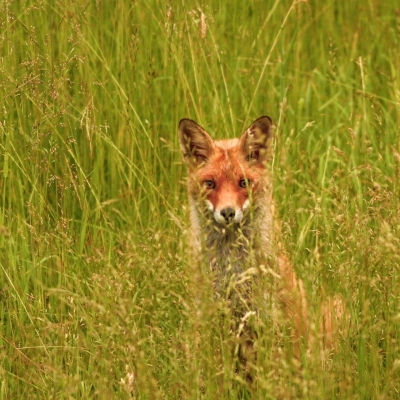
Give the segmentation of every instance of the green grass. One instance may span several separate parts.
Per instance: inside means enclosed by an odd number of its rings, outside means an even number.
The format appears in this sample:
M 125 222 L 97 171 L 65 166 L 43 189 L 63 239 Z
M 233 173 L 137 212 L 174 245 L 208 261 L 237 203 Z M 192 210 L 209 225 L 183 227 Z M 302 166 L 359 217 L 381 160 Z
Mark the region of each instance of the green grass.
M 98 399 L 293 398 L 316 399 L 391 399 L 399 397 L 400 361 L 400 176 L 400 10 L 396 2 L 277 1 L 221 2 L 108 1 L 76 2 L 3 1 L 0 7 L 0 399 L 69 398 Z M 284 240 L 297 272 L 307 287 L 311 313 L 318 314 L 323 297 L 339 293 L 347 304 L 349 327 L 343 330 L 338 348 L 322 363 L 318 340 L 300 361 L 291 357 L 292 344 L 281 328 L 265 325 L 260 336 L 256 366 L 257 384 L 251 389 L 235 371 L 234 338 L 213 299 L 210 278 L 187 255 L 188 216 L 184 180 L 186 172 L 179 155 L 176 124 L 185 116 L 196 120 L 217 138 L 238 136 L 255 118 L 268 114 L 277 125 L 273 167 L 275 197 L 283 224 Z

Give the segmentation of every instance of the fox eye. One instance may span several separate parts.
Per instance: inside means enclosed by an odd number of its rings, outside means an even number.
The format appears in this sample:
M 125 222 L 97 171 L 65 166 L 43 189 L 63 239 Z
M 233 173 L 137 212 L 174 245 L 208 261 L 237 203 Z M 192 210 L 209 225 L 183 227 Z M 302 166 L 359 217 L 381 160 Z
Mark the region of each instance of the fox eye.
M 208 189 L 214 189 L 215 187 L 215 182 L 211 180 L 208 180 L 204 181 L 203 185 L 204 183 L 204 186 Z
M 239 182 L 240 189 L 241 188 L 247 188 L 247 186 L 250 186 L 250 182 L 251 183 L 248 179 L 246 184 L 246 180 L 245 179 L 241 179 Z

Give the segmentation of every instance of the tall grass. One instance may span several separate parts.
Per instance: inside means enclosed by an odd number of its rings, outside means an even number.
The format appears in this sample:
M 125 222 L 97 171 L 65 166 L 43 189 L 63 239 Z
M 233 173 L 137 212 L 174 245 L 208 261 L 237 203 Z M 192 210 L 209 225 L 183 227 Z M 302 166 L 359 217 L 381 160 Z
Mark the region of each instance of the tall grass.
M 400 143 L 400 11 L 395 2 L 275 1 L 223 2 L 107 1 L 85 2 L 4 0 L 0 10 L 0 398 L 100 398 L 246 398 L 369 399 L 398 398 L 400 374 L 400 276 Z M 194 118 L 217 138 L 238 136 L 253 119 L 264 114 L 271 116 L 277 128 L 272 168 L 275 184 L 275 197 L 283 224 L 285 244 L 298 274 L 306 284 L 311 312 L 317 315 L 324 297 L 340 293 L 346 304 L 348 324 L 334 353 L 322 357 L 318 342 L 299 359 L 291 357 L 291 342 L 280 328 L 264 326 L 258 341 L 258 357 L 254 366 L 257 381 L 251 388 L 235 370 L 234 337 L 228 324 L 221 322 L 208 274 L 187 256 L 188 219 L 183 168 L 178 150 L 177 123 L 181 117 Z

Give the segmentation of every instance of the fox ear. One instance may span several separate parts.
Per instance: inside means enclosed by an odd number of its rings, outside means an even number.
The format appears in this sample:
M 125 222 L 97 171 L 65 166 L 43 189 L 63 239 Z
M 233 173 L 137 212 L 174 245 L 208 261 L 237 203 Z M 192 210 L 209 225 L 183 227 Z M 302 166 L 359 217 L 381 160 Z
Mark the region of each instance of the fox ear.
M 262 163 L 268 160 L 273 132 L 272 120 L 267 116 L 262 116 L 253 122 L 246 131 L 245 131 L 240 139 L 239 146 L 246 159 L 254 163 Z
M 196 166 L 208 160 L 214 151 L 214 143 L 212 139 L 202 127 L 195 122 L 189 119 L 182 119 L 179 123 L 178 132 L 181 150 L 184 159 L 189 165 Z

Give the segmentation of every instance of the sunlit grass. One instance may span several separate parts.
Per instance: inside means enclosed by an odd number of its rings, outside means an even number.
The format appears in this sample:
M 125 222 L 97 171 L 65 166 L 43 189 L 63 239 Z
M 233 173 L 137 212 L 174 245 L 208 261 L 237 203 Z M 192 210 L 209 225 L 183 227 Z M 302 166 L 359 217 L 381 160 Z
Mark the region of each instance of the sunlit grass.
M 3 2 L 0 9 L 0 398 L 316 398 L 397 398 L 399 377 L 400 153 L 399 141 L 400 91 L 400 18 L 394 2 L 259 2 L 168 3 L 142 0 L 134 2 Z M 297 272 L 306 284 L 311 315 L 318 316 L 323 298 L 340 293 L 346 304 L 349 319 L 334 353 L 322 355 L 319 339 L 299 359 L 292 357 L 293 346 L 283 327 L 270 326 L 266 320 L 259 326 L 258 355 L 253 367 L 257 379 L 252 388 L 236 370 L 235 336 L 212 293 L 212 283 L 206 269 L 188 256 L 188 218 L 184 180 L 186 171 L 181 162 L 176 128 L 180 117 L 194 118 L 216 138 L 239 136 L 243 128 L 260 115 L 269 115 L 277 126 L 272 167 L 275 184 L 275 198 L 283 226 L 283 239 Z

